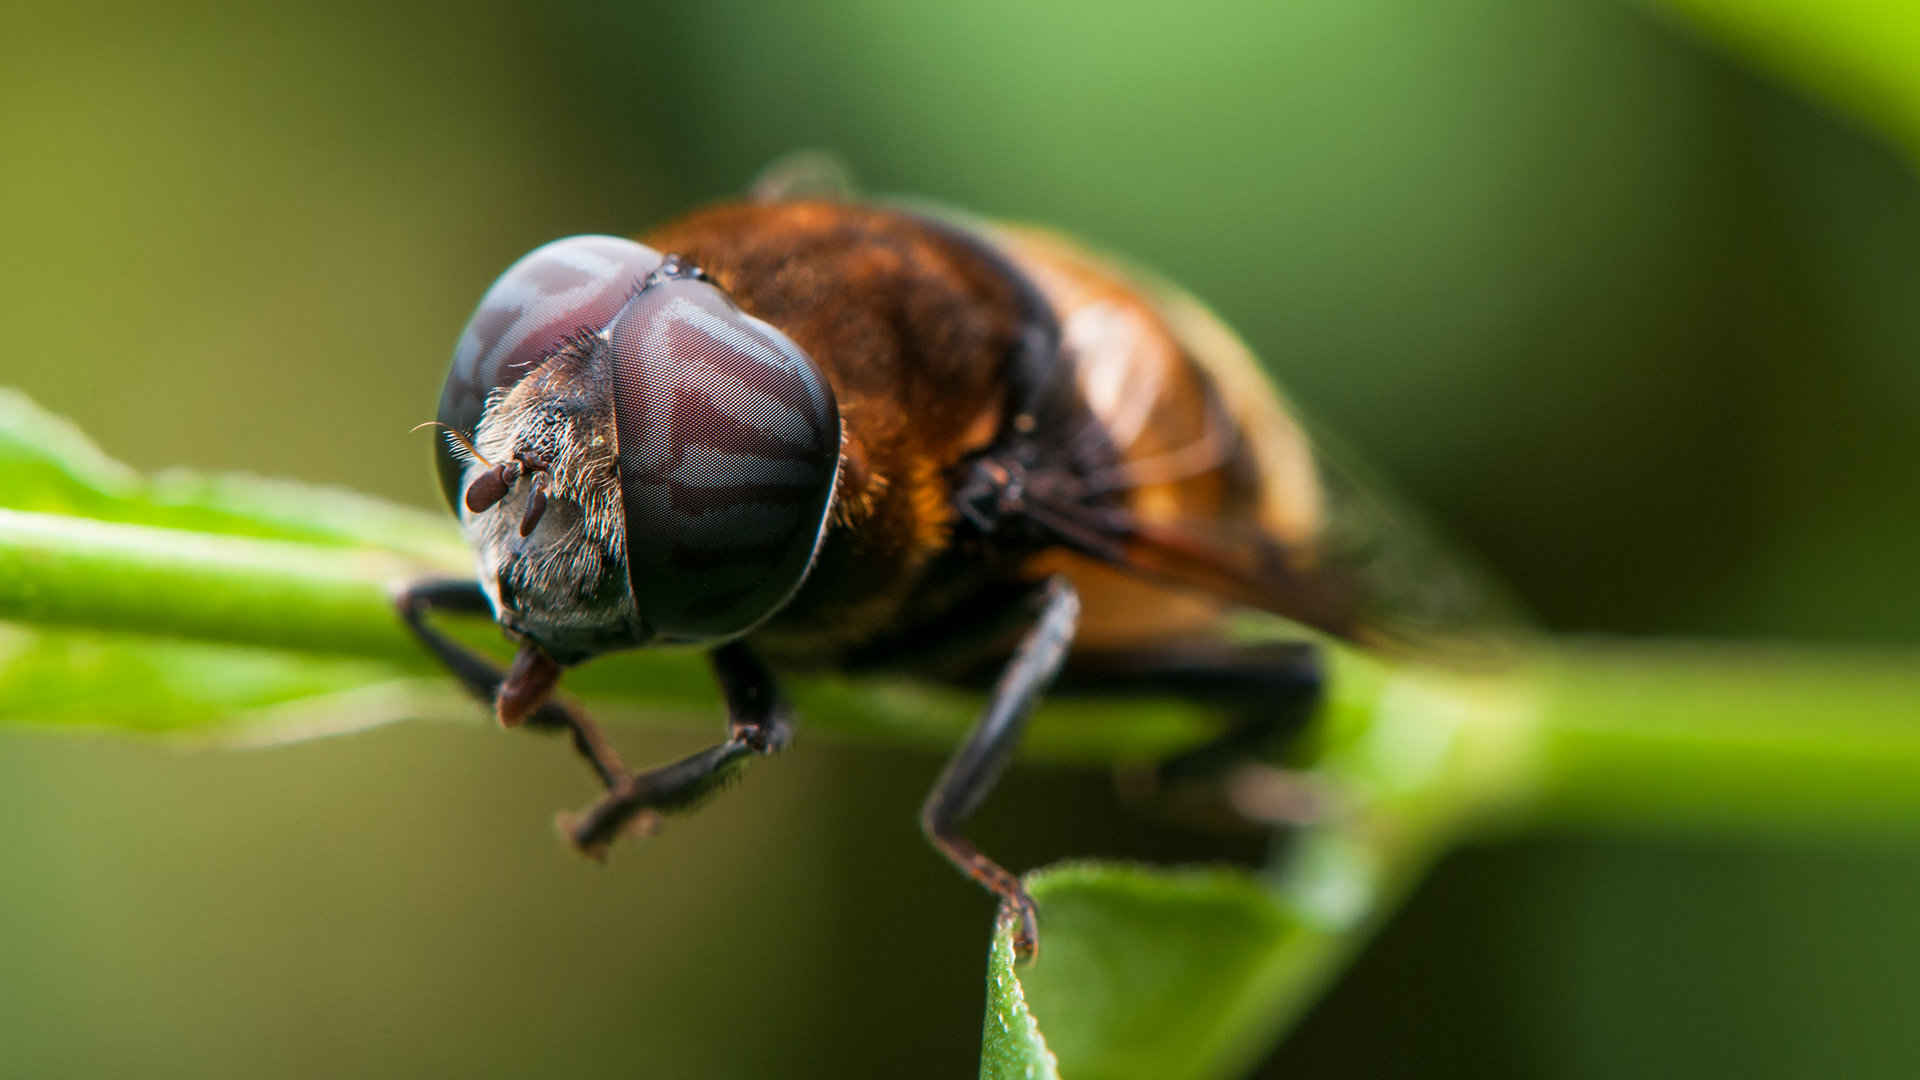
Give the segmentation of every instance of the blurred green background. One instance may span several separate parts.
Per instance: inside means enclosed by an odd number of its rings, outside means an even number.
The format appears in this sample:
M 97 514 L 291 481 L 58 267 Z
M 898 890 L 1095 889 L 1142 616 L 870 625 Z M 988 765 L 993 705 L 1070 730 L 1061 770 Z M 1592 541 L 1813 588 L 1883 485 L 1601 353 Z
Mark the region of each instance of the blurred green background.
M 525 249 L 572 231 L 629 232 L 741 188 L 765 162 L 799 146 L 838 151 L 868 186 L 1059 226 L 1161 268 L 1209 300 L 1256 345 L 1297 400 L 1496 568 L 1552 630 L 1912 643 L 1919 628 L 1920 452 L 1920 186 L 1894 146 L 1659 12 L 1614 0 L 1318 0 L 1286 4 L 980 3 L 553 5 L 519 7 L 26 5 L 0 37 L 0 307 L 11 333 L 1 373 L 129 461 L 287 474 L 432 506 L 428 437 L 407 429 L 430 416 L 453 338 L 490 278 Z M 562 747 L 473 727 L 417 725 L 256 753 L 196 753 L 157 743 L 9 735 L 0 741 L 0 1044 L 20 1075 L 972 1075 L 989 905 L 922 846 L 913 813 L 940 762 L 931 755 L 807 740 L 713 805 L 601 868 L 578 864 L 550 836 L 549 814 L 589 794 Z M 1530 836 L 1454 856 L 1265 1068 L 1272 1076 L 1910 1076 L 1920 1072 L 1918 857 L 1904 846 L 1673 837 Z M 1103 773 L 1018 769 L 983 813 L 976 839 L 1018 868 L 1074 854 L 1256 858 L 1261 838 L 1190 831 L 1113 796 Z M 623 729 L 630 761 L 677 755 L 695 740 Z

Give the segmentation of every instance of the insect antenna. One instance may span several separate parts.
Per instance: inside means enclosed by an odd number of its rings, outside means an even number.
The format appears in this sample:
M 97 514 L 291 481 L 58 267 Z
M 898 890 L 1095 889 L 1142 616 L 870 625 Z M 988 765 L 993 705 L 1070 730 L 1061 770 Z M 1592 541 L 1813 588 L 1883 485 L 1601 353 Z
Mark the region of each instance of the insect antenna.
M 459 430 L 436 420 L 419 423 L 409 430 L 409 434 L 430 427 L 442 429 L 446 433 L 446 437 L 460 449 L 482 464 L 492 468 L 498 467 L 482 454 L 472 442 Z
M 442 428 L 450 442 L 488 468 L 469 485 L 464 495 L 464 502 L 470 511 L 481 514 L 504 498 L 524 470 L 520 459 L 498 464 L 487 459 L 461 431 L 438 421 L 428 421 L 415 426 L 411 431 L 432 427 Z M 528 535 L 544 512 L 546 503 L 545 490 L 537 489 L 531 498 L 521 525 L 521 536 Z M 544 474 L 545 464 L 531 463 L 535 472 Z

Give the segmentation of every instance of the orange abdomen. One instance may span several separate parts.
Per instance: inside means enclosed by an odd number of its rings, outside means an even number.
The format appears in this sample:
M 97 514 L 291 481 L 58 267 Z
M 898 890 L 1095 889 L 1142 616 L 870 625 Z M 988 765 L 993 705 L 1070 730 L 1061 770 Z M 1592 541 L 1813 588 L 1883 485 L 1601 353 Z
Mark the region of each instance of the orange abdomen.
M 1120 461 L 1109 477 L 1138 521 L 1175 530 L 1198 522 L 1251 564 L 1273 558 L 1308 558 L 1322 518 L 1318 481 L 1308 441 L 1237 338 L 1202 307 L 1171 288 L 1113 264 L 1050 232 L 1010 227 L 996 230 L 995 237 L 1052 302 L 1062 327 L 1062 344 L 1090 414 L 1101 424 Z M 1215 633 L 1227 609 L 1250 603 L 1212 580 L 1188 579 L 1173 565 L 1150 577 L 1070 552 L 1054 550 L 1034 560 L 1033 573 L 1064 571 L 1077 583 L 1083 601 L 1079 644 L 1089 648 L 1128 646 Z

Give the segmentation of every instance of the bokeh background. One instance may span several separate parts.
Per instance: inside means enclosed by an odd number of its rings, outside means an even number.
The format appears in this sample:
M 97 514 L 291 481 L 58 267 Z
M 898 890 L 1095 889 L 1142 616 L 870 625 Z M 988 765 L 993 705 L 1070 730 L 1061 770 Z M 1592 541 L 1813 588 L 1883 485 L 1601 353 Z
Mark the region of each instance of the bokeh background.
M 528 247 L 573 231 L 629 232 L 738 189 L 775 156 L 802 146 L 837 151 L 867 186 L 1057 225 L 1161 268 L 1219 306 L 1305 407 L 1497 570 L 1553 630 L 1910 644 L 1919 633 L 1920 204 L 1910 157 L 1857 120 L 1664 12 L 1616 0 L 1302 0 L 1296 3 L 584 4 L 430 6 L 401 1 L 362 5 L 29 4 L 8 9 L 0 52 L 0 311 L 9 330 L 0 378 L 72 417 L 123 460 L 287 474 L 432 506 L 426 434 L 453 337 L 492 276 Z M 474 727 L 406 725 L 259 753 L 194 753 L 152 742 L 7 734 L 0 755 L 0 1071 L 22 1075 L 972 1075 L 989 905 L 922 846 L 913 816 L 935 756 L 811 740 L 604 870 L 568 858 L 546 823 L 587 791 L 561 747 Z M 1452 857 L 1266 1067 L 1271 1076 L 1910 1076 L 1920 1072 L 1920 856 L 1896 842 L 1555 835 L 1514 839 Z M 1260 838 L 1196 833 L 1114 797 L 1100 772 L 1017 770 L 983 814 L 976 838 L 1019 868 L 1081 852 L 1181 859 L 1257 854 Z M 621 730 L 631 760 L 676 756 L 694 739 Z

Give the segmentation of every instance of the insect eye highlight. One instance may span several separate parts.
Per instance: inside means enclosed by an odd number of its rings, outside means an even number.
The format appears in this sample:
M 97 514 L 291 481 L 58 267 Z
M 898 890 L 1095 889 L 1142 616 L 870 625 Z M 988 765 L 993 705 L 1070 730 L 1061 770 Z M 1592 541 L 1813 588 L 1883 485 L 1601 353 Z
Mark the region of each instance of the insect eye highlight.
M 741 634 L 782 606 L 804 579 L 823 532 L 838 467 L 840 424 L 832 389 L 818 365 L 780 331 L 743 311 L 687 262 L 670 255 L 608 327 L 620 452 L 618 460 L 632 587 L 639 616 L 654 634 L 673 640 L 711 641 Z

